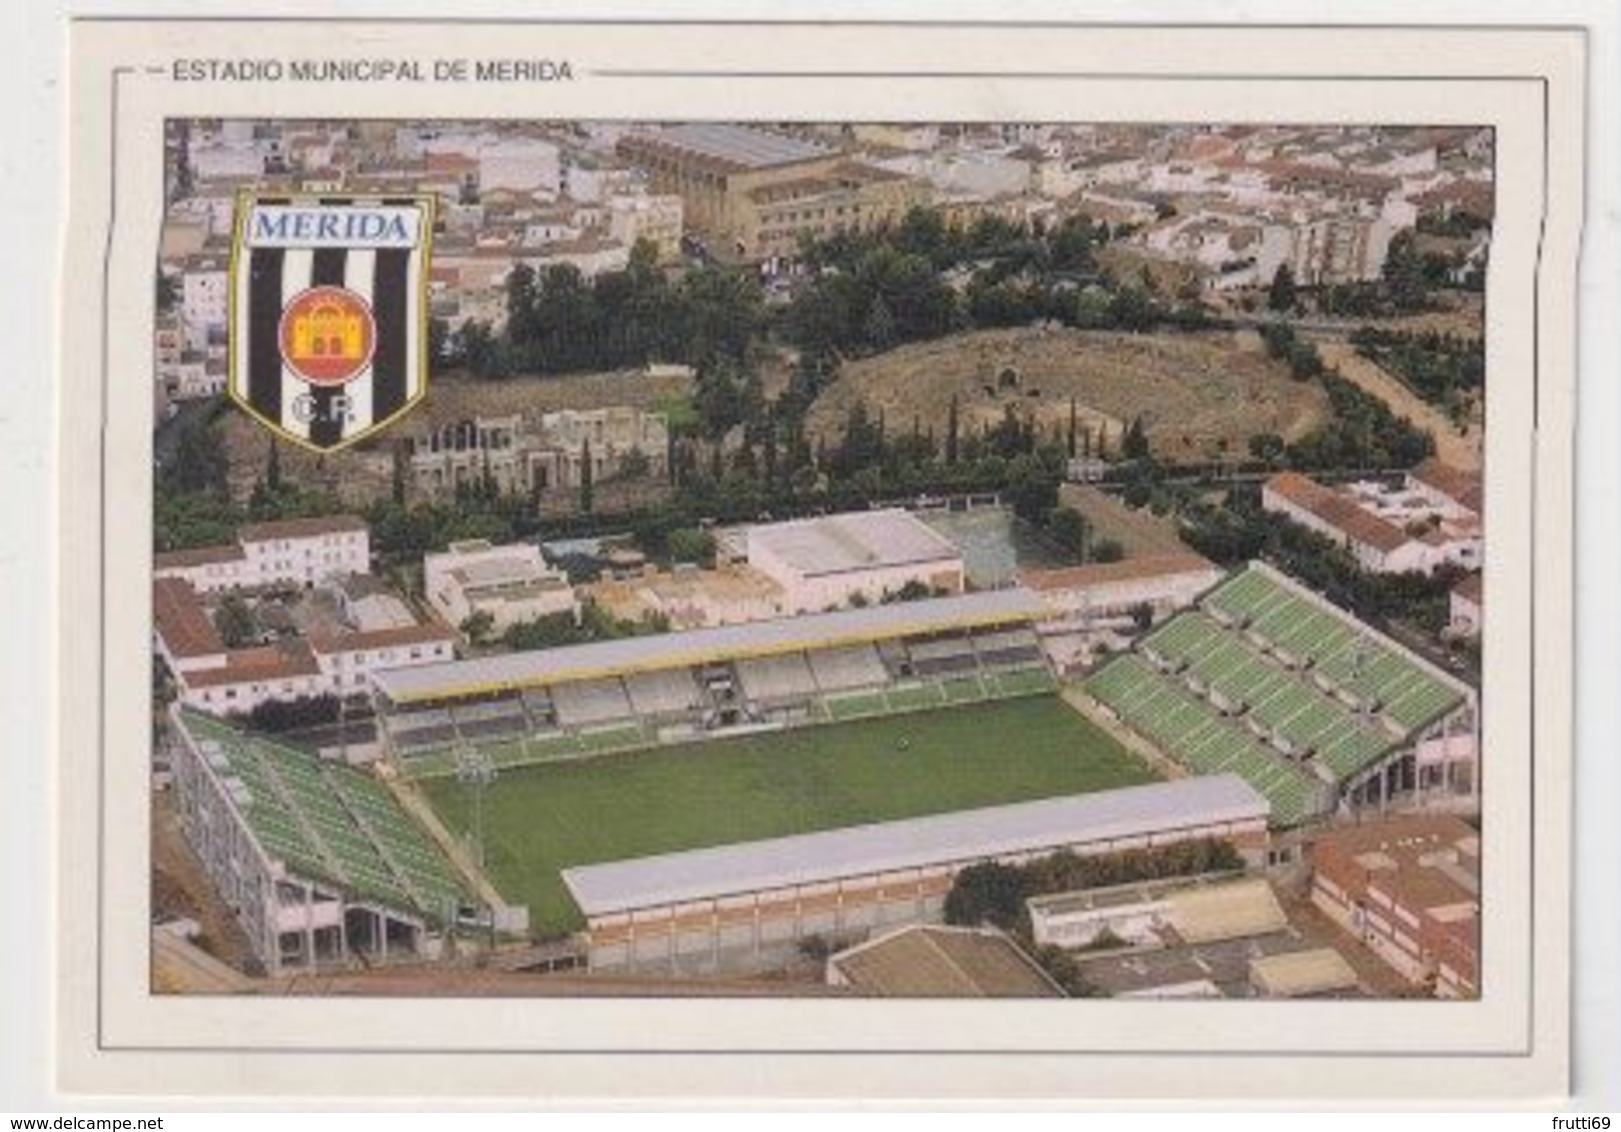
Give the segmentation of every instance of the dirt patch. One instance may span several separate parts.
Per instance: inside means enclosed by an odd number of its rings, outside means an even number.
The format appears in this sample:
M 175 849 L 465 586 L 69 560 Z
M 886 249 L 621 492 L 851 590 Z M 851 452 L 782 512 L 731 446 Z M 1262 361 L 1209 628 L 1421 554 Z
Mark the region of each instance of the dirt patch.
M 1460 430 L 1445 412 L 1423 400 L 1393 375 L 1361 355 L 1348 343 L 1332 339 L 1320 339 L 1316 343 L 1325 363 L 1364 390 L 1385 401 L 1396 414 L 1407 418 L 1418 427 L 1434 435 L 1438 459 L 1460 469 L 1474 471 L 1481 469 L 1483 432 L 1478 423 L 1472 423 L 1467 432 Z
M 1126 558 L 1189 553 L 1189 548 L 1180 538 L 1175 520 L 1170 515 L 1158 516 L 1146 508 L 1133 510 L 1118 499 L 1092 486 L 1065 483 L 1060 489 L 1060 505 L 1070 507 L 1081 513 L 1091 525 L 1096 539 L 1112 540 L 1120 544 Z
M 847 364 L 812 407 L 808 429 L 836 441 L 851 408 L 861 400 L 874 415 L 882 411 L 891 430 L 910 429 L 913 420 L 943 438 L 952 397 L 957 396 L 963 434 L 994 426 L 1011 406 L 1049 436 L 1065 435 L 1073 399 L 1086 428 L 1106 434 L 1109 451 L 1116 452 L 1125 427 L 1140 415 L 1156 453 L 1172 460 L 1198 461 L 1245 450 L 1250 435 L 1271 431 L 1293 441 L 1327 417 L 1328 401 L 1320 386 L 1292 381 L 1285 368 L 1267 357 L 1256 334 L 1248 331 L 1148 336 L 1051 327 L 973 332 L 915 344 Z

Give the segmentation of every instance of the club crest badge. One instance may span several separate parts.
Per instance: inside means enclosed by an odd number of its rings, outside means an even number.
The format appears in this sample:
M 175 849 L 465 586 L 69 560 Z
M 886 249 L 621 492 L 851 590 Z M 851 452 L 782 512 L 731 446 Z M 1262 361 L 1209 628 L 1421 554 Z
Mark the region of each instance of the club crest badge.
M 432 197 L 299 197 L 249 193 L 238 198 L 230 275 L 229 397 L 280 437 L 322 453 L 339 450 L 377 432 L 404 414 L 425 395 L 428 377 L 428 268 L 433 222 Z

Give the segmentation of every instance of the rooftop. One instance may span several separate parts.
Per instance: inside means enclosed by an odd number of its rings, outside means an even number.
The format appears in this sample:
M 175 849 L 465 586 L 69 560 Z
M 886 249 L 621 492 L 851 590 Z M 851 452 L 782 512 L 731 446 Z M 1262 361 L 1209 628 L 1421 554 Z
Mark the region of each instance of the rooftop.
M 896 930 L 830 957 L 829 963 L 857 993 L 885 997 L 943 997 L 966 998 L 1023 997 L 1064 997 L 1058 987 L 1009 937 L 995 930 L 934 926 L 908 926 Z
M 877 511 L 855 512 L 749 527 L 746 536 L 751 562 L 757 549 L 767 552 L 807 578 L 872 569 L 956 560 L 962 557 L 955 545 L 910 513 L 898 508 Z
M 1477 831 L 1454 815 L 1411 815 L 1339 829 L 1324 835 L 1312 843 L 1312 860 L 1341 872 L 1358 874 L 1360 879 L 1414 910 L 1429 911 L 1470 904 L 1478 909 L 1480 890 L 1480 838 Z
M 1409 474 L 1414 479 L 1440 492 L 1460 505 L 1478 514 L 1483 510 L 1483 481 L 1480 473 L 1462 470 L 1430 456 L 1412 469 Z
M 276 520 L 244 525 L 238 529 L 238 540 L 243 543 L 314 537 L 323 535 L 350 532 L 365 532 L 368 528 L 363 519 L 352 515 L 332 515 Z
M 1265 483 L 1268 489 L 1310 512 L 1326 523 L 1341 531 L 1354 541 L 1388 553 L 1413 540 L 1404 531 L 1374 514 L 1347 497 L 1298 472 L 1286 471 L 1274 476 Z
M 153 581 L 153 612 L 154 626 L 169 652 L 177 659 L 224 653 L 225 646 L 191 584 L 182 578 L 161 576 Z
M 1333 948 L 1324 948 L 1270 955 L 1252 960 L 1250 967 L 1251 979 L 1257 991 L 1268 997 L 1293 998 L 1315 996 L 1350 991 L 1358 986 L 1357 975 L 1347 960 Z
M 207 565 L 241 561 L 246 556 L 239 545 L 220 545 L 161 552 L 154 556 L 154 570 L 160 572 L 165 570 L 193 568 Z
M 1198 777 L 1097 792 L 578 867 L 565 870 L 562 878 L 582 911 L 589 916 L 829 881 L 844 877 L 981 860 L 1092 841 L 1134 837 L 1221 822 L 1265 821 L 1270 805 L 1241 779 L 1231 774 Z
M 1483 572 L 1476 572 L 1467 576 L 1453 588 L 1452 593 L 1478 606 L 1483 606 Z
M 686 123 L 666 127 L 655 132 L 637 135 L 636 140 L 684 150 L 738 170 L 768 168 L 820 159 L 833 155 L 835 151 L 821 144 L 756 127 L 719 123 Z
M 383 671 L 373 674 L 378 689 L 394 703 L 452 698 L 465 695 L 670 668 L 900 637 L 941 630 L 1034 621 L 1046 616 L 1046 606 L 1026 589 L 1007 589 L 783 619 L 552 648 Z

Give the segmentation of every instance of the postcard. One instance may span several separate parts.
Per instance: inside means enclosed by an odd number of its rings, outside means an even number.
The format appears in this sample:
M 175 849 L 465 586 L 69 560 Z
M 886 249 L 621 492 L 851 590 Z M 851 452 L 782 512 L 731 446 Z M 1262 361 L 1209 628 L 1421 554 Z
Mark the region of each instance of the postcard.
M 1581 218 L 1583 38 L 1557 29 L 1325 29 L 852 22 L 256 22 L 76 22 L 64 415 L 60 1055 L 63 1087 L 107 1092 L 1171 1098 L 1339 1093 L 1372 1069 L 1389 1096 L 1555 1097 L 1566 1089 L 1575 260 Z

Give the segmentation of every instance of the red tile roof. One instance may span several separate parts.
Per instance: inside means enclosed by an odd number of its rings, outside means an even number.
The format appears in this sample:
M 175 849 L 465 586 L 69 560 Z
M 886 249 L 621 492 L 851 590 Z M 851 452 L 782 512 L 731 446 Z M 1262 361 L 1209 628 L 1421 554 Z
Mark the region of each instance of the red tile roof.
M 228 652 L 224 667 L 196 671 L 185 674 L 182 679 L 189 689 L 198 689 L 287 679 L 319 675 L 320 670 L 313 654 L 302 641 L 283 646 L 269 645 Z
M 177 658 L 187 658 L 224 653 L 225 646 L 190 583 L 182 578 L 156 578 L 153 583 L 153 607 L 154 627 L 169 652 Z
M 159 570 L 192 568 L 213 564 L 240 561 L 246 557 L 239 545 L 220 545 L 161 552 L 154 556 L 154 569 Z
M 354 515 L 334 515 L 278 520 L 247 524 L 238 529 L 238 538 L 242 543 L 313 537 L 327 534 L 363 531 L 368 529 L 364 520 Z
M 1444 463 L 1431 456 L 1412 469 L 1409 474 L 1416 480 L 1445 495 L 1460 505 L 1478 514 L 1483 510 L 1483 479 L 1479 472 L 1466 471 Z
M 1452 593 L 1483 608 L 1483 572 L 1477 572 L 1467 576 L 1453 588 Z
M 310 645 L 317 654 L 328 655 L 361 650 L 455 641 L 457 634 L 441 623 L 431 622 L 415 625 L 339 634 L 323 632 L 310 633 Z
M 1313 514 L 1326 523 L 1342 532 L 1353 542 L 1374 547 L 1384 553 L 1390 553 L 1412 540 L 1404 531 L 1360 506 L 1352 500 L 1299 473 L 1290 471 L 1277 474 L 1265 483 L 1267 489 Z

